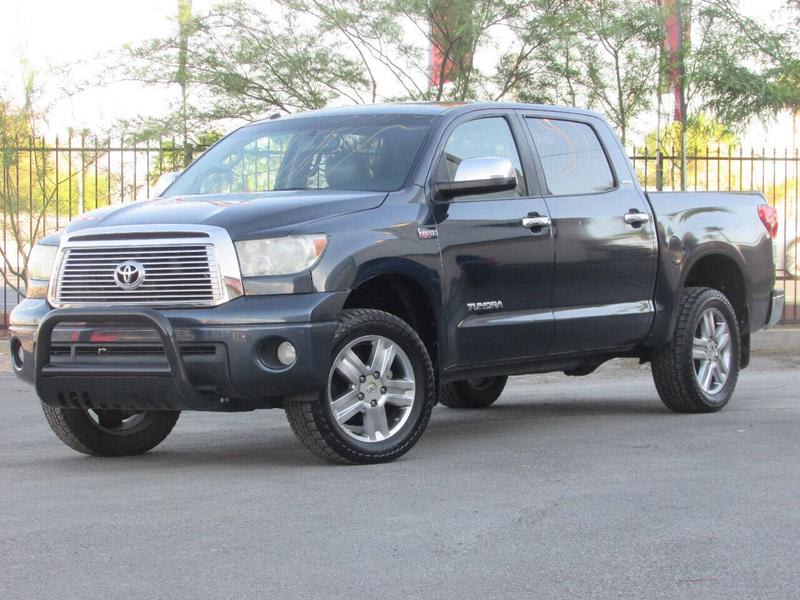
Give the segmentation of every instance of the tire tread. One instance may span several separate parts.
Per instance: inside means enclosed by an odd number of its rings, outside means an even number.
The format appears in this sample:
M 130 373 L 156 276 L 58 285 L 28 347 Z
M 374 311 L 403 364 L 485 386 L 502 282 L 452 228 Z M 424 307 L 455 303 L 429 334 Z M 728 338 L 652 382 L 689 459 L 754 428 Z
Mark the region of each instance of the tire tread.
M 160 411 L 155 414 L 155 419 L 144 429 L 129 436 L 114 436 L 96 428 L 91 422 L 91 418 L 83 409 L 65 409 L 41 404 L 46 420 L 55 434 L 65 445 L 81 453 L 93 456 L 126 456 L 142 454 L 157 446 L 167 437 L 174 427 L 180 415 L 180 411 Z
M 720 291 L 703 287 L 687 287 L 682 292 L 678 317 L 673 339 L 669 344 L 654 351 L 651 363 L 653 378 L 661 400 L 670 410 L 681 413 L 699 413 L 714 412 L 719 410 L 726 404 L 714 405 L 707 403 L 697 389 L 693 372 L 686 367 L 686 348 L 690 349 L 694 335 L 694 315 L 698 303 L 705 302 L 709 298 L 716 298 L 726 304 L 731 314 L 735 314 L 727 298 Z M 732 336 L 736 336 L 735 350 L 732 366 L 732 388 L 738 376 L 740 347 L 738 323 L 735 318 L 729 324 Z
M 319 402 L 288 402 L 285 407 L 287 418 L 292 429 L 301 442 L 315 455 L 330 462 L 341 464 L 364 464 L 386 462 L 393 460 L 408 451 L 417 441 L 422 434 L 429 420 L 435 401 L 435 378 L 432 364 L 424 344 L 417 334 L 406 322 L 391 314 L 376 309 L 349 309 L 342 312 L 338 319 L 338 324 L 334 340 L 334 345 L 356 327 L 369 323 L 383 323 L 402 330 L 408 340 L 424 358 L 423 368 L 425 372 L 424 404 L 419 425 L 411 435 L 399 445 L 386 452 L 380 453 L 369 453 L 361 452 L 341 442 L 322 414 Z

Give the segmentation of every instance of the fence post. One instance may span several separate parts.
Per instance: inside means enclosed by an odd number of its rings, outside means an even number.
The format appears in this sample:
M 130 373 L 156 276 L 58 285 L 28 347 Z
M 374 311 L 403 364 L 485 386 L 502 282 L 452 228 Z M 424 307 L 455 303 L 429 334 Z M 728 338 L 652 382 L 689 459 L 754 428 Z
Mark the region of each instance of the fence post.
M 656 191 L 663 191 L 663 180 L 664 176 L 663 167 L 663 161 L 664 157 L 661 150 L 657 150 L 656 157 Z
M 187 168 L 193 159 L 193 146 L 191 142 L 184 140 L 184 146 L 183 169 Z

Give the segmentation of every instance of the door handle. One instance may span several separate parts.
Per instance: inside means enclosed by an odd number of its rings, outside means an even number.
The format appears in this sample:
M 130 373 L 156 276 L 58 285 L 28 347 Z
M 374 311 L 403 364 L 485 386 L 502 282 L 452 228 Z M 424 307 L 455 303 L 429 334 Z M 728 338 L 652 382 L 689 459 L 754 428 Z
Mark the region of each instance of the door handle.
M 549 217 L 537 215 L 533 214 L 535 215 L 530 215 L 522 219 L 521 222 L 522 226 L 530 229 L 538 227 L 539 228 L 547 228 L 551 225 L 551 221 Z
M 624 219 L 625 223 L 633 226 L 634 227 L 640 227 L 644 223 L 649 222 L 650 218 L 648 214 L 639 212 L 635 210 L 632 210 L 624 215 Z

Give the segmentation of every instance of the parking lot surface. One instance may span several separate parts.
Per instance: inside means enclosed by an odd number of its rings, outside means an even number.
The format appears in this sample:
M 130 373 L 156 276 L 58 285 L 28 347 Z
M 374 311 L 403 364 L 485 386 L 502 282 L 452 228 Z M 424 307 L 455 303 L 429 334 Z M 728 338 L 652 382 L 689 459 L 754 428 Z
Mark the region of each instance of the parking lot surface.
M 32 391 L 3 368 L 0 374 L 3 410 L 0 426 L 0 598 L 365 598 L 588 598 L 795 598 L 800 596 L 800 377 L 796 356 L 759 357 L 742 375 L 732 403 L 718 415 L 675 415 L 659 402 L 647 367 L 619 360 L 586 379 L 554 375 L 513 378 L 496 407 L 483 411 L 459 411 L 438 407 L 418 447 L 395 463 L 366 467 L 337 467 L 319 462 L 294 439 L 281 410 L 230 415 L 185 413 L 167 441 L 147 456 L 119 459 L 86 458 L 63 446 L 49 430 Z

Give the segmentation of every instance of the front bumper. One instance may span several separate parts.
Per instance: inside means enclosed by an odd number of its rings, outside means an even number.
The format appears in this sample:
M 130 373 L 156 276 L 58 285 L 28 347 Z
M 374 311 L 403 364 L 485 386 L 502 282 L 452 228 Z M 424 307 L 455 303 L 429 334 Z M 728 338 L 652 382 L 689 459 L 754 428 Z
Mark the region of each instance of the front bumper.
M 783 316 L 785 300 L 785 294 L 784 290 L 778 289 L 772 289 L 769 315 L 765 327 L 766 330 L 775 326 Z
M 344 293 L 318 293 L 280 296 L 243 297 L 213 308 L 160 310 L 124 306 L 54 310 L 43 300 L 26 300 L 12 312 L 10 332 L 14 370 L 19 377 L 35 385 L 39 397 L 48 405 L 73 408 L 113 408 L 135 410 L 205 410 L 228 411 L 271 407 L 318 392 L 326 386 L 337 315 L 344 301 Z M 268 360 L 268 349 L 284 339 L 296 347 L 297 361 L 289 368 Z

